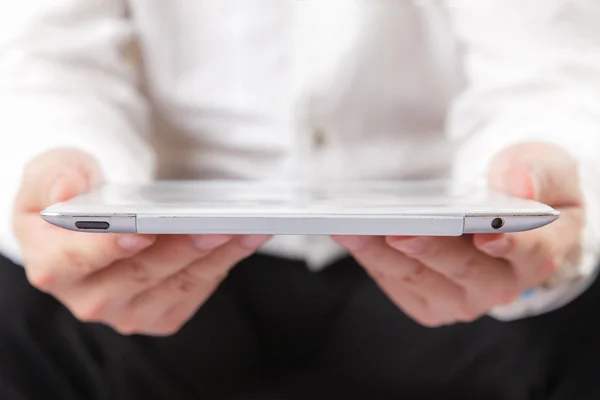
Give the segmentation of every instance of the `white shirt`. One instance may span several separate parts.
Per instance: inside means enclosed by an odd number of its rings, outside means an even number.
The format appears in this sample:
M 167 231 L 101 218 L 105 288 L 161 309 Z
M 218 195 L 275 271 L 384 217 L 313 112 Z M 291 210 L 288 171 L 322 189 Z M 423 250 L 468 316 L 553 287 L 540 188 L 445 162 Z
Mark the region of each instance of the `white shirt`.
M 503 148 L 520 141 L 541 140 L 561 144 L 580 161 L 588 215 L 580 264 L 571 270 L 577 277 L 550 291 L 541 289 L 514 304 L 493 310 L 492 316 L 508 319 L 539 313 L 561 306 L 579 294 L 594 277 L 600 243 L 599 186 L 600 158 L 600 3 L 595 0 L 458 0 L 454 1 L 288 0 L 22 0 L 0 4 L 0 126 L 4 139 L 0 152 L 2 195 L 0 199 L 0 251 L 19 261 L 20 253 L 10 227 L 11 207 L 24 163 L 42 152 L 60 146 L 78 147 L 96 156 L 109 182 L 139 182 L 157 178 L 246 178 L 250 179 L 337 178 L 451 178 L 458 182 L 483 179 L 490 159 Z M 320 237 L 276 237 L 263 251 L 305 259 L 312 268 L 320 268 L 343 253 L 330 239 Z M 140 43 L 144 74 L 125 57 L 133 35 Z

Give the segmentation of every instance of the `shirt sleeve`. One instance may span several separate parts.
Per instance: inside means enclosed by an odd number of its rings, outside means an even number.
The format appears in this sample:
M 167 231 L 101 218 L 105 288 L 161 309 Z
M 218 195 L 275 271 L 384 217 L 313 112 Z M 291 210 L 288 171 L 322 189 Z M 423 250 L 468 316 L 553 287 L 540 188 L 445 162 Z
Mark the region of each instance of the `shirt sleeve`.
M 448 134 L 457 147 L 454 174 L 457 183 L 484 180 L 491 159 L 502 149 L 522 141 L 543 141 L 562 146 L 579 161 L 581 184 L 585 195 L 586 217 L 579 265 L 565 266 L 554 280 L 561 282 L 557 286 L 532 290 L 514 303 L 491 310 L 491 315 L 499 319 L 508 320 L 540 314 L 563 306 L 581 294 L 595 278 L 600 245 L 600 80 L 600 2 L 593 0 L 488 0 L 475 2 L 470 0 L 451 0 L 446 2 L 445 11 L 449 12 L 460 50 L 463 54 L 466 88 L 455 101 L 448 117 Z
M 24 165 L 38 154 L 59 147 L 77 148 L 96 156 L 107 182 L 119 183 L 149 180 L 153 175 L 155 158 L 146 136 L 148 129 L 147 107 L 137 87 L 135 66 L 125 57 L 132 38 L 132 27 L 126 16 L 125 4 L 120 0 L 21 0 L 0 2 L 0 126 L 2 142 L 0 146 L 0 181 L 2 188 L 0 199 L 0 251 L 16 261 L 20 259 L 19 249 L 13 236 L 11 226 L 12 206 Z

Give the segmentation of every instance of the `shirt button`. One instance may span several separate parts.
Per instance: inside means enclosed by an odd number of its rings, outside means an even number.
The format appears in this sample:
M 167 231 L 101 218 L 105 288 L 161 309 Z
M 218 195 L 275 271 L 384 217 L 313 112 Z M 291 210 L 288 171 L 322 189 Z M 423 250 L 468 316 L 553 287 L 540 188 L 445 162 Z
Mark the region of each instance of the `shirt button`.
M 319 129 L 320 130 L 316 130 L 313 134 L 313 146 L 315 150 L 322 149 L 326 144 L 326 135 L 324 131 Z

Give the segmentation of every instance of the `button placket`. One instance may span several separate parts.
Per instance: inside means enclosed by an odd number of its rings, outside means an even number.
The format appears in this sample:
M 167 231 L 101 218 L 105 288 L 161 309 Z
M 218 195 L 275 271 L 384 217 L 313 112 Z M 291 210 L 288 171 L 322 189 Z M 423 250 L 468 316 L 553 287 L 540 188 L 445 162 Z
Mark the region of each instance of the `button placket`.
M 327 143 L 327 139 L 325 131 L 322 129 L 316 129 L 313 133 L 312 137 L 312 141 L 313 149 L 317 151 L 321 150 L 325 147 Z

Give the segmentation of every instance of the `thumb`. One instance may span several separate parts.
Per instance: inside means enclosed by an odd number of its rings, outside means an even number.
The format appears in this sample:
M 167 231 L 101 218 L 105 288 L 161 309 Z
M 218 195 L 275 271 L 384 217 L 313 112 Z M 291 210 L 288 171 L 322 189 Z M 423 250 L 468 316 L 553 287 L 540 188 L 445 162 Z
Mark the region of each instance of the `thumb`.
M 575 205 L 581 204 L 582 196 L 579 182 L 577 162 L 568 152 L 558 146 L 542 143 L 527 143 L 511 147 L 499 153 L 492 161 L 489 173 L 489 181 L 492 188 L 510 195 L 539 201 L 555 207 Z
M 61 149 L 47 152 L 35 158 L 25 167 L 16 204 L 18 210 L 29 212 L 38 212 L 52 204 L 63 201 L 82 193 L 100 184 L 102 179 L 100 169 L 93 157 L 79 150 Z

